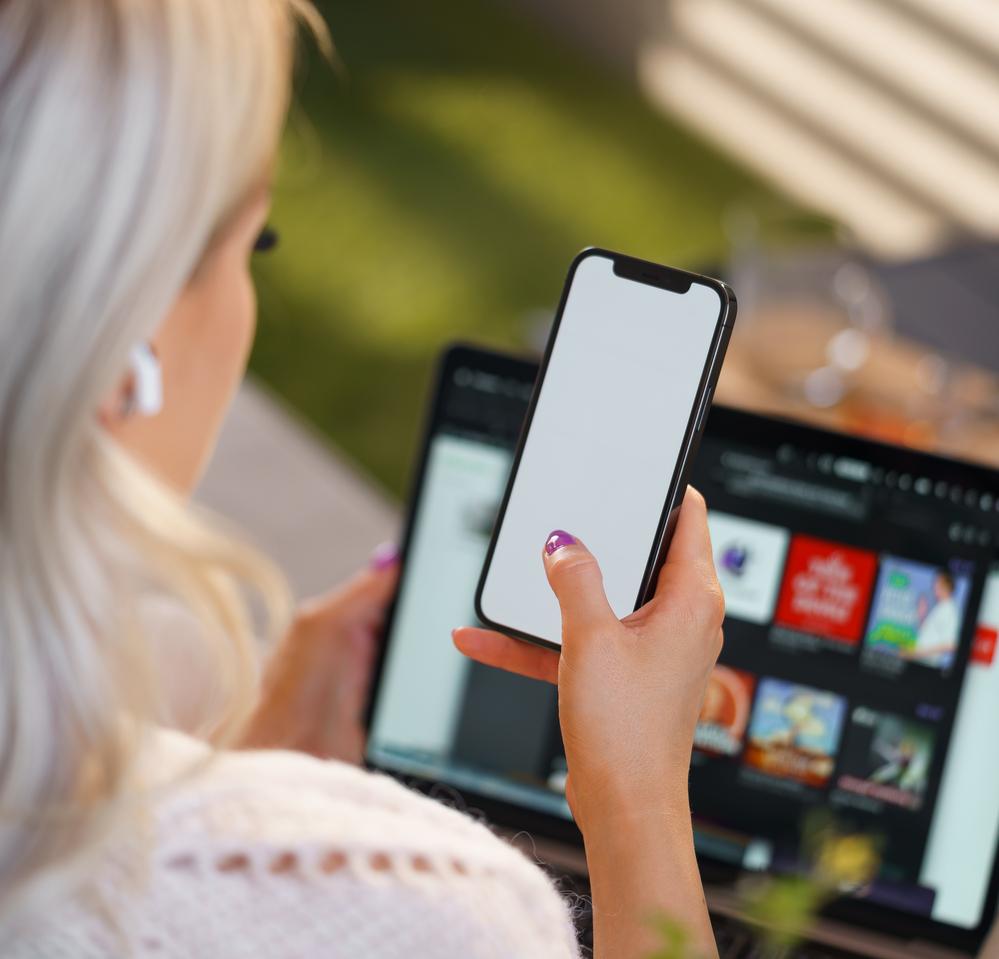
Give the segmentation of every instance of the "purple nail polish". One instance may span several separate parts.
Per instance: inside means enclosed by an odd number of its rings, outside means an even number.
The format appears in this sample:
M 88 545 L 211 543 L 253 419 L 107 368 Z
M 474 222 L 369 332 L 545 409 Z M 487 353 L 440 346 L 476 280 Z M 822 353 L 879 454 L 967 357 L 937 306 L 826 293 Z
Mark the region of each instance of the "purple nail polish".
M 545 551 L 548 556 L 560 549 L 577 543 L 576 538 L 566 531 L 560 530 L 554 530 L 549 536 L 545 544 Z
M 399 552 L 397 546 L 391 542 L 385 542 L 376 547 L 371 556 L 370 565 L 372 568 L 379 571 L 384 570 L 396 564 L 399 560 Z

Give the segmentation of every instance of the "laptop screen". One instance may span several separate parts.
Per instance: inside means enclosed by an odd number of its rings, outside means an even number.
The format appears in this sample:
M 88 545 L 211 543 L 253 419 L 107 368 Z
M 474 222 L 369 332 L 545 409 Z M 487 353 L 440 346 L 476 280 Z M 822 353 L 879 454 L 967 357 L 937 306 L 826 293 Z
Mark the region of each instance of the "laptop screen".
M 999 731 L 999 477 L 986 470 L 719 408 L 712 413 L 693 476 L 708 501 L 715 559 L 727 602 L 724 650 L 709 686 L 696 736 L 690 784 L 696 843 L 703 859 L 750 871 L 793 871 L 801 865 L 801 832 L 814 810 L 826 810 L 839 823 L 877 837 L 881 863 L 877 878 L 861 892 L 866 907 L 923 918 L 953 929 L 976 929 L 985 917 L 999 829 L 999 772 L 994 743 Z M 491 800 L 538 821 L 570 819 L 563 791 L 566 773 L 553 688 L 468 662 L 453 649 L 449 636 L 453 626 L 474 623 L 473 595 L 530 391 L 532 365 L 461 349 L 445 361 L 405 545 L 404 569 L 372 705 L 368 757 L 372 765 L 458 792 L 474 804 Z
M 993 866 L 999 822 L 999 763 L 991 743 L 999 732 L 999 664 L 994 662 L 999 610 L 999 572 L 994 568 L 998 478 L 976 471 L 975 479 L 919 456 L 719 410 L 702 445 L 694 480 L 708 499 L 715 560 L 726 601 L 725 649 L 710 683 L 696 737 L 691 785 L 701 850 L 751 869 L 792 870 L 797 863 L 802 825 L 809 809 L 824 808 L 846 827 L 877 837 L 882 867 L 863 895 L 868 902 L 919 914 L 950 925 L 974 929 L 980 922 Z

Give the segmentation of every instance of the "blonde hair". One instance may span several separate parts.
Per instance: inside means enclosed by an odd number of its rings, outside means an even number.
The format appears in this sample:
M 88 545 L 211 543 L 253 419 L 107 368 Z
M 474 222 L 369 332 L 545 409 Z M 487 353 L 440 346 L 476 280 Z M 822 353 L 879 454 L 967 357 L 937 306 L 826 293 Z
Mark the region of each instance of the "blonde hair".
M 98 405 L 125 373 L 130 348 L 151 338 L 220 229 L 268 173 L 286 111 L 297 19 L 317 17 L 302 0 L 0 0 L 0 471 L 0 924 L 77 878 L 122 812 L 139 741 L 165 710 L 153 649 L 142 623 L 142 598 L 157 595 L 181 602 L 199 620 L 211 681 L 196 718 L 202 732 L 217 739 L 233 735 L 253 704 L 257 678 L 247 588 L 273 608 L 283 595 L 280 579 L 267 562 L 195 511 L 118 449 L 97 424 Z

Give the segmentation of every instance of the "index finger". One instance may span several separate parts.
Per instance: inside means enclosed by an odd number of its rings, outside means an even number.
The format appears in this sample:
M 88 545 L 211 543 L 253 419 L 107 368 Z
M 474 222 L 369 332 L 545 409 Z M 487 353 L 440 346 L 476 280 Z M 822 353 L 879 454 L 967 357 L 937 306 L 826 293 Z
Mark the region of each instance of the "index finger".
M 703 496 L 692 486 L 686 492 L 674 534 L 664 563 L 659 573 L 654 601 L 671 589 L 686 589 L 693 583 L 714 582 L 716 578 L 713 553 L 707 518 L 707 508 Z
M 494 631 L 472 627 L 463 627 L 453 631 L 452 636 L 454 644 L 461 653 L 478 662 L 530 678 L 557 684 L 559 656 L 556 651 L 535 646 Z

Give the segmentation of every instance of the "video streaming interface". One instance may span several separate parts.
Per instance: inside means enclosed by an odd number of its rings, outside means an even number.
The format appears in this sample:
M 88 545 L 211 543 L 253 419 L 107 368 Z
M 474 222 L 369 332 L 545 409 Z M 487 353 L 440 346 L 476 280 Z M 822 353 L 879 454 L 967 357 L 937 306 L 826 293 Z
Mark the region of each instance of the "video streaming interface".
M 861 895 L 869 901 L 968 928 L 978 924 L 991 872 L 999 820 L 999 778 L 982 762 L 999 727 L 999 674 L 994 664 L 999 588 L 994 542 L 999 523 L 994 491 L 965 488 L 856 457 L 786 444 L 767 448 L 709 433 L 702 446 L 694 480 L 707 498 L 716 566 L 726 599 L 725 648 L 707 691 L 696 735 L 691 787 L 702 849 L 751 869 L 791 870 L 798 864 L 800 837 L 809 810 L 826 810 L 842 828 L 873 836 L 881 869 Z
M 856 893 L 869 902 L 968 929 L 979 925 L 999 833 L 999 783 L 994 744 L 999 731 L 999 553 L 999 503 L 995 490 L 973 489 L 805 445 L 755 442 L 745 427 L 724 435 L 725 410 L 711 418 L 692 480 L 707 497 L 715 560 L 727 604 L 724 650 L 708 687 L 696 735 L 690 787 L 699 852 L 747 870 L 793 871 L 801 867 L 801 836 L 810 816 L 821 810 L 843 827 L 873 836 L 881 865 L 876 878 Z M 530 391 L 530 381 L 460 366 L 452 372 L 439 428 L 433 438 L 372 724 L 368 758 L 382 767 L 568 818 L 564 789 L 566 771 L 553 688 L 468 662 L 454 651 L 448 635 L 455 625 L 475 623 L 472 599 Z

